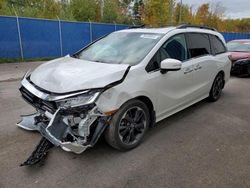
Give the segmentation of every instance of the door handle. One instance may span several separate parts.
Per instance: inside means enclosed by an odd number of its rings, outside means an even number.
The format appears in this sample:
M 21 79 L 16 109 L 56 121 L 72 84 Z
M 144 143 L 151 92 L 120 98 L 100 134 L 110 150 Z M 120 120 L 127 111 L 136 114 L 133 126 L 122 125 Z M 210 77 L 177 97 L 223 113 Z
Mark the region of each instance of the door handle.
M 198 64 L 198 66 L 197 64 L 194 68 L 194 70 L 196 70 L 202 69 L 202 66 Z
M 188 68 L 186 70 L 185 68 L 184 74 L 191 73 L 193 70 L 194 69 Z

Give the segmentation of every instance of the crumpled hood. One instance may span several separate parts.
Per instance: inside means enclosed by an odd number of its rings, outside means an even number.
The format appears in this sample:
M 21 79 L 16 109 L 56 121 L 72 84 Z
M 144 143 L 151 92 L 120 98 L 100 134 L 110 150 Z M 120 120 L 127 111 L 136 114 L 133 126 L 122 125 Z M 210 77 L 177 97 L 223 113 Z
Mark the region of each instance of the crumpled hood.
M 87 61 L 73 58 L 69 57 L 64 57 L 62 58 L 56 59 L 41 65 L 32 72 L 30 79 L 34 84 L 41 88 L 51 92 L 58 93 L 64 93 L 93 88 L 100 88 L 105 86 L 113 82 L 120 80 L 123 76 L 125 72 L 129 65 L 113 64 L 107 64 Z

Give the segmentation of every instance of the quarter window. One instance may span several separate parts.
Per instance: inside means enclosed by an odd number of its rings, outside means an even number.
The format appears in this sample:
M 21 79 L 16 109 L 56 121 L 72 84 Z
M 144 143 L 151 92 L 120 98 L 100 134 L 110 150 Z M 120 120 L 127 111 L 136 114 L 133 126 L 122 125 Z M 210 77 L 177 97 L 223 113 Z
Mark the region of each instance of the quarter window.
M 191 57 L 192 58 L 200 56 L 202 56 L 206 55 L 211 54 L 211 50 L 210 45 L 209 38 L 207 34 L 197 33 L 190 33 L 185 36 L 187 36 L 187 40 L 188 50 Z
M 213 52 L 213 54 L 216 54 L 214 55 L 226 52 L 226 48 L 222 42 L 217 36 L 211 35 L 210 34 L 211 45 Z

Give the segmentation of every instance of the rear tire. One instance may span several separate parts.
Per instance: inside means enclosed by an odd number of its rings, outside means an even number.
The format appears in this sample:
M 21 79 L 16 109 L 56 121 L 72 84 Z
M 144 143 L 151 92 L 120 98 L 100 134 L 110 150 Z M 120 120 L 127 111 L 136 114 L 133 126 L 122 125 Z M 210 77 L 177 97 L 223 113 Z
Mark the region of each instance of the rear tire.
M 222 92 L 222 90 L 224 86 L 224 77 L 222 73 L 219 73 L 216 77 L 214 81 L 211 89 L 209 95 L 208 99 L 212 102 L 213 102 L 217 101 L 220 97 Z
M 108 144 L 114 148 L 120 150 L 124 151 L 132 149 L 138 146 L 141 142 L 149 126 L 150 114 L 148 108 L 145 103 L 141 101 L 136 99 L 132 99 L 121 106 L 119 110 L 113 116 L 109 126 L 107 128 L 105 132 L 105 138 Z

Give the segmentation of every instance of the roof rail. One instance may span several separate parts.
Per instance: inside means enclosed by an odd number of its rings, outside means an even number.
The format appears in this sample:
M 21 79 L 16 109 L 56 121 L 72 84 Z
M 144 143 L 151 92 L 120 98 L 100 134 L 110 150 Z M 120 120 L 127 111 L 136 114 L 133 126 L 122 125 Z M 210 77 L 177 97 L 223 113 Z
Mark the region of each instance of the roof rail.
M 142 28 L 146 27 L 145 26 L 145 24 L 141 24 L 143 25 L 134 25 L 127 28 L 129 29 Z
M 208 29 L 208 30 L 217 31 L 216 29 L 205 25 L 199 25 L 187 24 L 183 24 L 176 27 L 178 29 L 193 28 Z

